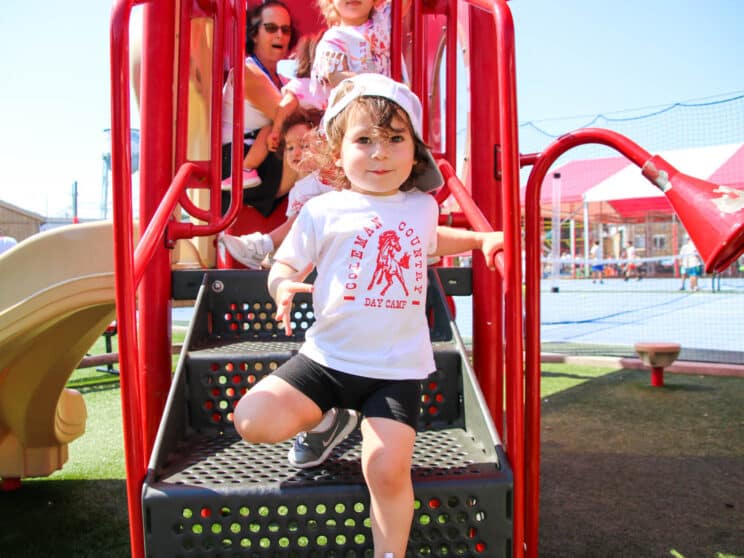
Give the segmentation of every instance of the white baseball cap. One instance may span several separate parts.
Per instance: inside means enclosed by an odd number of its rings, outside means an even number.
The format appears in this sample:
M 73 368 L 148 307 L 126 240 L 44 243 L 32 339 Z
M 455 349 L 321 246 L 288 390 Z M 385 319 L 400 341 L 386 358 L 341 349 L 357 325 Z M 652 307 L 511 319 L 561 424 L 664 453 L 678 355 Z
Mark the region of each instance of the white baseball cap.
M 354 100 L 361 97 L 380 97 L 388 99 L 395 103 L 408 115 L 417 138 L 423 142 L 422 121 L 423 112 L 421 104 L 417 96 L 405 85 L 380 74 L 368 73 L 355 75 L 342 81 L 329 93 L 329 104 L 323 118 L 323 126 L 327 135 L 330 122 L 337 116 Z M 415 188 L 426 192 L 434 190 L 442 186 L 444 182 L 443 177 L 428 148 L 425 170 L 415 180 Z M 346 91 L 349 83 L 353 84 L 352 88 Z

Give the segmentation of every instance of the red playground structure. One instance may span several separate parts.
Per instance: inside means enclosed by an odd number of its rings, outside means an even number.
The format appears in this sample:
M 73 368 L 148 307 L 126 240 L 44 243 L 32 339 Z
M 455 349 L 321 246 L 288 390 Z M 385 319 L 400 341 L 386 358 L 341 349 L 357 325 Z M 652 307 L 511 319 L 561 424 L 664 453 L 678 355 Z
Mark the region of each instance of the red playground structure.
M 359 465 L 359 436 L 351 435 L 322 467 L 296 472 L 285 463 L 287 446 L 246 445 L 234 432 L 231 412 L 242 394 L 296 351 L 303 338 L 302 326 L 288 337 L 275 322 L 264 271 L 233 269 L 230 261 L 215 262 L 213 238 L 219 232 L 268 231 L 276 224 L 242 203 L 241 154 L 245 0 L 159 0 L 155 2 L 115 1 L 111 22 L 112 148 L 115 286 L 132 556 L 371 556 L 368 499 Z M 513 23 L 507 0 L 413 0 L 404 14 L 403 1 L 392 0 L 392 76 L 407 80 L 424 105 L 424 135 L 446 180 L 435 196 L 440 205 L 452 195 L 459 209 L 440 216 L 440 223 L 471 229 L 504 231 L 504 250 L 496 273 L 475 256 L 471 268 L 430 267 L 427 306 L 437 369 L 424 384 L 413 470 L 415 509 L 407 556 L 538 556 L 540 413 L 540 211 L 540 185 L 553 162 L 567 150 L 589 142 L 613 147 L 639 167 L 645 176 L 665 193 L 699 249 L 707 271 L 722 269 L 744 249 L 744 209 L 717 203 L 727 195 L 720 187 L 684 175 L 623 136 L 601 129 L 584 129 L 561 137 L 542 153 L 519 154 Z M 133 220 L 130 137 L 130 17 L 134 8 L 143 10 L 140 103 L 140 202 L 138 223 Z M 223 82 L 234 67 L 232 201 L 223 213 L 221 183 L 221 136 Z M 175 376 L 171 364 L 171 306 L 177 300 L 197 300 Z M 451 316 L 449 298 L 457 293 L 473 296 L 473 347 L 465 348 Z M 469 106 L 466 175 L 456 176 L 457 106 L 466 100 Z M 321 29 L 314 2 L 285 0 L 301 33 Z M 532 165 L 526 193 L 525 235 L 521 230 L 519 170 Z M 313 323 L 312 302 L 299 296 L 295 299 L 297 324 Z M 186 241 L 200 254 L 195 265 L 181 265 L 174 249 Z M 467 71 L 469 99 L 459 99 L 455 82 L 459 71 Z M 525 296 L 521 266 L 523 241 L 526 254 Z M 464 68 L 458 66 L 457 51 L 467 52 Z

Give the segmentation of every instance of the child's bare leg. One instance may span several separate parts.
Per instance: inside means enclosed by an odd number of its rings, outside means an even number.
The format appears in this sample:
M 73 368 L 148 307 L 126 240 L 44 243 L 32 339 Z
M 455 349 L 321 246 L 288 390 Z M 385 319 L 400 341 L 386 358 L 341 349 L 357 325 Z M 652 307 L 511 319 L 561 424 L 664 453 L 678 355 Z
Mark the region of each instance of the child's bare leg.
M 319 422 L 322 416 L 320 408 L 306 395 L 282 379 L 274 376 L 266 376 L 241 398 L 236 407 L 234 414 L 234 424 L 237 431 L 244 440 L 254 443 L 277 443 L 293 437 L 299 432 L 309 429 Z
M 404 558 L 413 516 L 413 490 L 411 472 L 413 449 L 416 433 L 409 425 L 389 419 L 372 417 L 363 420 L 361 428 L 363 438 L 362 449 L 362 468 L 370 494 L 370 516 L 374 547 L 374 558 L 384 558 L 392 553 L 395 558 Z

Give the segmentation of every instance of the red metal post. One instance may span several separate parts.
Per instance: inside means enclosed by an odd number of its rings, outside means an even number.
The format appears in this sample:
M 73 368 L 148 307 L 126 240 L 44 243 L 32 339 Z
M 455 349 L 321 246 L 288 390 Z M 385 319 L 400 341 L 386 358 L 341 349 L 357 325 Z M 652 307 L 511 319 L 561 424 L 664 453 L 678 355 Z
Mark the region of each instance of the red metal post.
M 526 372 L 525 395 L 525 461 L 526 467 L 525 490 L 525 540 L 528 557 L 537 557 L 539 518 L 540 417 L 540 260 L 541 254 L 540 229 L 541 223 L 539 201 L 542 184 L 548 170 L 558 157 L 571 148 L 588 143 L 598 143 L 616 149 L 641 168 L 651 155 L 629 139 L 609 130 L 597 129 L 585 129 L 563 135 L 554 142 L 541 154 L 533 159 L 534 165 L 529 177 L 525 194 L 525 210 L 526 284 L 525 297 L 526 319 L 525 362 Z
M 145 4 L 142 52 L 142 89 L 140 173 L 140 228 L 143 232 L 154 216 L 174 175 L 173 100 L 176 0 L 162 0 Z M 170 252 L 163 242 L 155 247 L 152 258 L 143 274 L 138 293 L 139 381 L 142 403 L 145 452 L 149 456 L 154 443 L 171 381 L 171 305 Z
M 664 384 L 664 378 L 663 376 L 664 368 L 660 366 L 653 366 L 651 369 L 651 385 L 654 387 L 662 387 Z
M 493 81 L 496 75 L 496 44 L 491 6 L 470 3 L 469 10 L 470 29 L 469 44 L 476 44 L 485 51 L 495 55 L 472 57 L 470 66 L 471 122 L 483 124 L 471 127 L 471 157 L 472 198 L 494 230 L 501 230 L 501 202 L 499 185 L 495 175 L 496 161 L 495 152 L 500 141 L 497 134 L 499 123 L 498 105 Z M 501 282 L 487 271 L 482 261 L 476 257 L 473 261 L 473 352 L 474 368 L 498 431 L 503 436 L 503 311 Z M 505 445 L 511 444 L 507 438 Z
M 480 262 L 474 262 L 473 277 L 474 334 L 473 349 L 475 367 L 496 424 L 500 423 L 503 410 L 503 370 L 506 363 L 506 428 L 505 445 L 514 476 L 513 503 L 513 555 L 518 558 L 524 554 L 524 430 L 521 281 L 521 248 L 518 174 L 519 164 L 517 124 L 513 20 L 505 0 L 489 3 L 471 0 L 469 13 L 470 29 L 469 43 L 490 54 L 471 58 L 471 122 L 479 124 L 471 127 L 472 197 L 496 230 L 503 230 L 505 237 L 504 287 L 485 271 Z
M 125 452 L 127 499 L 129 514 L 129 528 L 132 558 L 144 557 L 144 543 L 142 526 L 141 489 L 147 465 L 140 416 L 140 398 L 136 374 L 137 364 L 135 292 L 133 261 L 133 239 L 132 214 L 129 79 L 129 24 L 132 2 L 127 0 L 120 0 L 115 3 L 112 10 L 110 34 L 111 48 L 111 114 L 113 216 L 114 228 L 114 255 L 117 319 L 119 329 L 120 377 Z
M 457 94 L 457 59 L 458 15 L 457 2 L 449 2 L 448 6 L 447 21 L 448 21 L 447 32 L 446 69 L 447 67 L 446 98 L 448 103 L 456 108 L 459 104 Z M 457 110 L 450 109 L 445 113 L 446 135 L 445 154 L 450 162 L 456 169 L 457 145 Z

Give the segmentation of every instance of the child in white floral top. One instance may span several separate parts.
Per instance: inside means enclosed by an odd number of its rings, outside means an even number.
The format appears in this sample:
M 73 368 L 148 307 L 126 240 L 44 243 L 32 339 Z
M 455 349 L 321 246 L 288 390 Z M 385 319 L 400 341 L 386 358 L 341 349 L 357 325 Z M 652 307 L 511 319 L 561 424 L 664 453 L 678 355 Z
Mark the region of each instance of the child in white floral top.
M 341 81 L 358 73 L 375 73 L 390 77 L 391 0 L 318 0 L 318 4 L 329 28 L 323 35 L 317 46 L 311 74 L 311 90 L 319 94 L 323 93 L 327 97 L 331 89 Z

